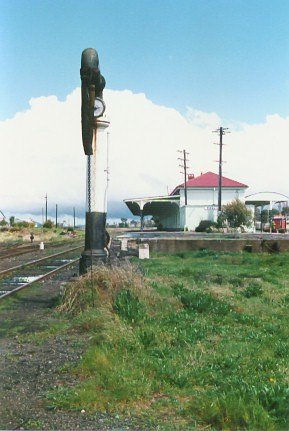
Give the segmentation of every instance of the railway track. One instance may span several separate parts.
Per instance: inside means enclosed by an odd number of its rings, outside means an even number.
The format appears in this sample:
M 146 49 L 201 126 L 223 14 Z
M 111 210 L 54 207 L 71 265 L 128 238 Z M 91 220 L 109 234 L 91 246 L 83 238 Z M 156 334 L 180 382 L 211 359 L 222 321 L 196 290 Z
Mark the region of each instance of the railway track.
M 29 286 L 46 278 L 50 277 L 56 273 L 76 263 L 79 259 L 79 250 L 83 248 L 83 244 L 81 245 L 67 249 L 63 251 L 37 259 L 0 271 L 0 300 L 12 295 Z
M 39 250 L 39 243 L 34 243 L 32 244 L 25 244 L 27 245 L 19 244 L 5 247 L 1 247 L 0 250 L 0 260 L 2 260 L 8 258 L 15 257 L 20 255 L 34 252 Z M 46 249 L 55 248 L 57 248 L 65 245 L 64 241 L 60 241 L 51 244 L 46 242 L 45 247 Z M 76 244 L 84 241 L 81 239 L 77 240 L 71 240 L 71 242 Z

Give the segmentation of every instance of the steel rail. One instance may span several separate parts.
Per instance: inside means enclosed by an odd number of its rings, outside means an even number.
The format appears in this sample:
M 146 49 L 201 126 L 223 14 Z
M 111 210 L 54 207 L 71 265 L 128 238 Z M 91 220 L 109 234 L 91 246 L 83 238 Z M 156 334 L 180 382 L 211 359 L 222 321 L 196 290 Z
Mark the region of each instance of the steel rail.
M 20 286 L 0 296 L 0 300 L 1 300 L 6 297 L 18 292 L 19 291 L 27 287 L 28 287 L 34 283 L 38 282 L 44 279 L 65 268 L 72 265 L 78 261 L 79 261 L 79 258 L 77 258 L 57 268 L 52 270 L 45 274 L 38 277 L 32 281 L 31 281 Z
M 61 255 L 66 254 L 72 251 L 83 248 L 83 244 L 82 246 L 78 246 L 61 252 L 57 253 L 38 259 L 22 264 L 0 271 L 0 277 L 10 272 L 23 268 L 27 266 L 31 266 L 32 265 L 55 257 Z
M 37 247 L 33 248 L 29 249 L 31 250 L 26 249 L 21 251 L 20 250 L 9 254 L 4 254 L 0 255 L 0 260 L 5 260 L 6 258 L 10 258 L 26 254 L 34 252 L 38 250 L 39 248 L 40 247 Z
M 15 256 L 19 254 L 23 254 L 29 252 L 35 251 L 35 250 L 39 249 L 39 245 L 34 244 L 31 246 L 32 245 L 27 245 L 23 247 L 15 247 L 9 248 L 6 250 L 2 249 L 1 251 L 0 249 L 0 259 L 4 259 L 10 257 Z
M 34 245 L 29 245 L 23 246 L 25 247 L 20 246 L 7 250 L 7 254 L 1 250 L 0 251 L 0 260 L 3 260 L 7 258 L 14 257 L 24 254 L 35 252 L 39 250 L 39 244 L 32 244 Z M 67 244 L 63 244 L 63 242 L 58 242 L 54 244 L 51 244 L 47 243 L 46 246 L 48 249 L 56 247 L 56 248 Z M 82 240 L 75 240 L 76 243 Z M 14 248 L 15 251 L 12 251 L 13 249 Z

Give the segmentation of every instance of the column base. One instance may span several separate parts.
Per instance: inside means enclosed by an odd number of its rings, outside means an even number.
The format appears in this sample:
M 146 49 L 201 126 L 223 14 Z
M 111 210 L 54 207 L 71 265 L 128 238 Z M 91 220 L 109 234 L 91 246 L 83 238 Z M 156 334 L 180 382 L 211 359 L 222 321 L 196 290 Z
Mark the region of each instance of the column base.
M 96 267 L 103 264 L 107 264 L 108 262 L 108 255 L 106 251 L 104 250 L 99 249 L 97 250 L 86 250 L 82 252 L 81 257 L 79 263 L 79 275 L 83 275 L 87 273 L 91 270 L 91 267 Z

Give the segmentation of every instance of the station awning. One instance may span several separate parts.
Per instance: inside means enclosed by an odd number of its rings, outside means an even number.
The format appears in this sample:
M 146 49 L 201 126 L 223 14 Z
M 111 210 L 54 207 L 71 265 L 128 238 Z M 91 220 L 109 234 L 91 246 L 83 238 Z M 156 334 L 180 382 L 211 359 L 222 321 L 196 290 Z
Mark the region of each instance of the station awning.
M 265 206 L 269 205 L 271 206 L 277 203 L 285 203 L 289 201 L 289 197 L 285 195 L 275 192 L 258 192 L 260 193 L 256 193 L 246 196 L 245 197 L 245 205 Z
M 137 216 L 141 216 L 152 215 L 150 216 L 165 214 L 172 208 L 172 205 L 176 205 L 179 206 L 180 196 L 179 195 L 175 196 L 163 196 L 143 198 L 128 199 L 124 200 L 125 203 L 131 211 L 133 215 Z

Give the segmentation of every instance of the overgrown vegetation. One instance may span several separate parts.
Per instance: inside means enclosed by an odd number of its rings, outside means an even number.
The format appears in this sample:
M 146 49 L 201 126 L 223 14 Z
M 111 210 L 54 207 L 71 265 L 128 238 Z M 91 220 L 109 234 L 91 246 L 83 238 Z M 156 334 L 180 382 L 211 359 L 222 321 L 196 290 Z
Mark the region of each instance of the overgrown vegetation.
M 233 430 L 284 430 L 289 428 L 289 348 L 288 344 L 289 326 L 289 254 L 269 255 L 265 254 L 218 253 L 205 250 L 193 253 L 182 253 L 172 256 L 158 255 L 149 260 L 111 269 L 103 268 L 68 285 L 58 311 L 68 317 L 70 331 L 88 335 L 89 343 L 82 361 L 70 370 L 79 382 L 74 386 L 60 386 L 47 395 L 47 407 L 91 412 L 100 410 L 126 417 L 138 418 L 141 429 L 187 430 L 192 429 Z
M 0 242 L 11 245 L 22 242 L 30 242 L 31 233 L 33 233 L 34 241 L 40 241 L 49 242 L 53 243 L 54 241 L 58 242 L 61 240 L 71 239 L 72 236 L 76 236 L 78 238 L 84 237 L 84 230 L 78 229 L 74 232 L 73 227 L 71 230 L 68 228 L 53 228 L 25 227 L 20 227 L 14 224 L 14 226 L 9 228 L 7 227 L 0 227 Z
M 210 232 L 212 227 L 215 228 L 217 227 L 217 223 L 213 221 L 209 220 L 201 220 L 199 224 L 196 228 L 195 231 L 198 232 L 205 232 L 209 233 Z

